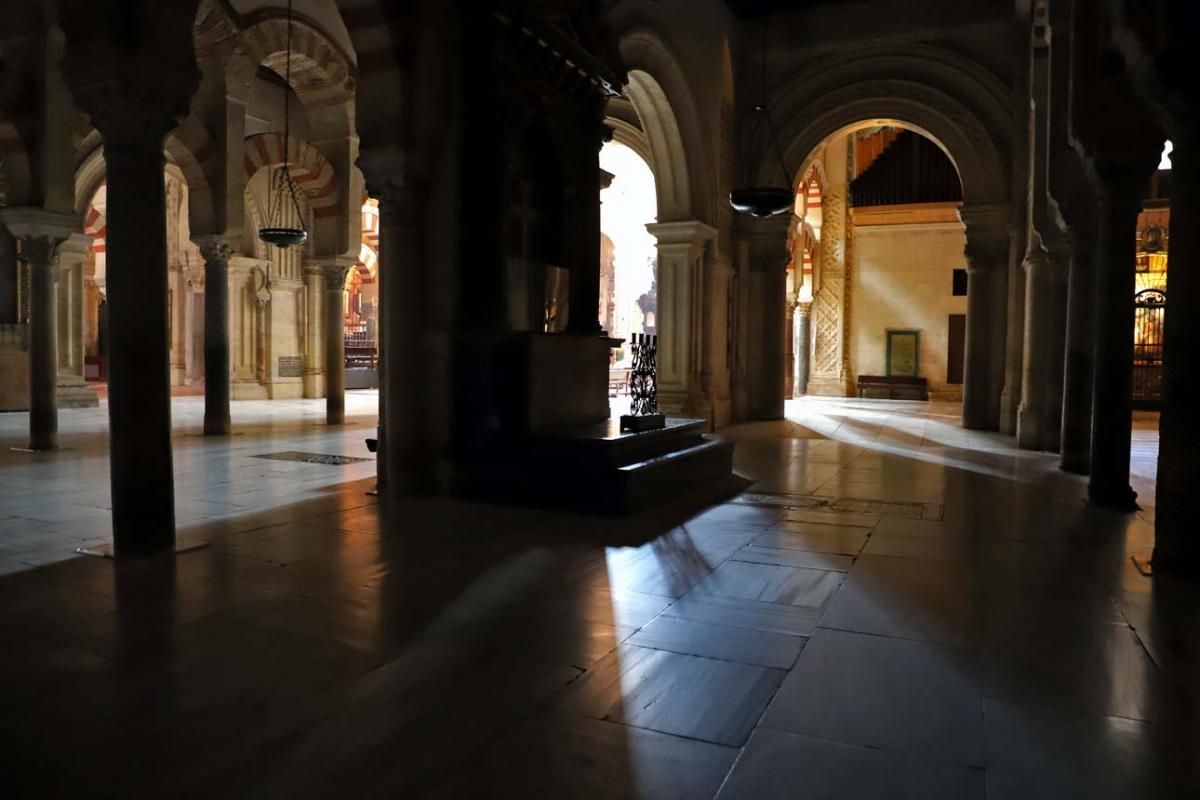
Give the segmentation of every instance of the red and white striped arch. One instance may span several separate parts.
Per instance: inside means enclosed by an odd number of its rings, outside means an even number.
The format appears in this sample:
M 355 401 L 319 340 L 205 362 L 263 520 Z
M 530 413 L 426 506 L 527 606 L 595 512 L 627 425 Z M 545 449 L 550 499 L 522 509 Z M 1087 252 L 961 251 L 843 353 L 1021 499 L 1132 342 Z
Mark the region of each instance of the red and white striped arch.
M 260 169 L 280 166 L 287 162 L 293 180 L 307 198 L 315 222 L 337 218 L 339 211 L 340 190 L 338 177 L 329 163 L 314 146 L 292 137 L 286 142 L 280 133 L 264 133 L 246 137 L 244 163 L 245 175 L 248 182 Z
M 89 205 L 85 218 L 83 232 L 92 238 L 92 247 L 97 254 L 106 252 L 106 218 L 94 206 Z

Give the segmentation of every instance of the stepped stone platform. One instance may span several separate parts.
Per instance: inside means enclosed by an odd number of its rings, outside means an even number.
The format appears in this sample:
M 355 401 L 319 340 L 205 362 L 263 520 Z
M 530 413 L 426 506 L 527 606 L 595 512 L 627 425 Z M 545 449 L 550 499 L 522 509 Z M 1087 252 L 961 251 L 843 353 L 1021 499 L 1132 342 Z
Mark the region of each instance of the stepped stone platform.
M 494 500 L 498 499 L 539 506 L 606 514 L 626 514 L 689 495 L 712 501 L 736 491 L 732 470 L 733 442 L 705 436 L 706 420 L 669 418 L 663 429 L 640 432 L 621 432 L 618 418 L 598 423 L 532 434 L 515 456 L 492 464 L 474 479 L 467 493 Z

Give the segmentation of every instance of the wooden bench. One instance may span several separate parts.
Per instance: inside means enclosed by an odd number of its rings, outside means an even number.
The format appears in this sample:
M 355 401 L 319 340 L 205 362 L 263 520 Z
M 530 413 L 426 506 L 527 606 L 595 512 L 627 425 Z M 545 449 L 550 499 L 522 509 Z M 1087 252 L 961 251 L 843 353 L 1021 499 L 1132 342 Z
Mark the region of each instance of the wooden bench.
M 908 400 L 928 400 L 928 390 L 926 378 L 905 376 L 884 376 L 860 375 L 857 380 L 858 397 L 863 398 Z

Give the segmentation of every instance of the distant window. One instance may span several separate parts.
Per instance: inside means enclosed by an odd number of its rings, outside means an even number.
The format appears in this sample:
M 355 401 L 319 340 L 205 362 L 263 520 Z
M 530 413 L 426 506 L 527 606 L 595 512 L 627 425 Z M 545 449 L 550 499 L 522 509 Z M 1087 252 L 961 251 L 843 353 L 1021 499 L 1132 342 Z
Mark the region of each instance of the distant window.
M 968 275 L 966 269 L 954 269 L 952 280 L 952 292 L 953 296 L 966 296 L 968 293 Z

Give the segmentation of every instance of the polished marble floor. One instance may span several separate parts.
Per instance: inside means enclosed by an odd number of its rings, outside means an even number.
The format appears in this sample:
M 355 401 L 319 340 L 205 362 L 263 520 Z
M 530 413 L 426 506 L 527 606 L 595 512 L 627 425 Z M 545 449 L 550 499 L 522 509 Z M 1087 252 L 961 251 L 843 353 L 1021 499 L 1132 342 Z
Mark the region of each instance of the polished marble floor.
M 203 484 L 211 472 L 255 492 L 236 513 L 195 516 L 179 525 L 211 546 L 170 559 L 124 564 L 78 557 L 0 577 L 0 720 L 0 777 L 6 796 L 572 798 L 1193 798 L 1199 796 L 1200 587 L 1166 577 L 1144 578 L 1129 560 L 1152 546 L 1149 514 L 1124 516 L 1086 508 L 1081 480 L 1057 472 L 1052 456 L 1016 453 L 1002 437 L 964 432 L 954 424 L 954 406 L 813 398 L 789 405 L 789 420 L 734 428 L 736 468 L 755 483 L 747 493 L 696 515 L 676 502 L 639 517 L 614 520 L 429 499 L 383 510 L 367 495 L 369 468 L 252 460 L 252 454 L 288 450 L 356 454 L 369 414 L 341 433 L 319 425 L 319 405 L 300 403 L 256 424 L 245 407 L 242 434 L 219 446 L 179 434 L 176 466 Z M 103 479 L 68 465 L 63 476 L 79 491 L 95 491 Z M 95 431 L 40 466 L 96 452 Z M 11 454 L 0 468 L 19 478 L 29 466 Z M 290 477 L 252 470 L 307 469 Z

